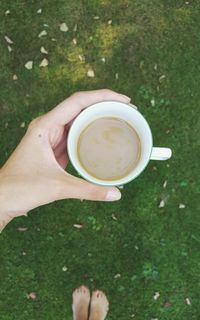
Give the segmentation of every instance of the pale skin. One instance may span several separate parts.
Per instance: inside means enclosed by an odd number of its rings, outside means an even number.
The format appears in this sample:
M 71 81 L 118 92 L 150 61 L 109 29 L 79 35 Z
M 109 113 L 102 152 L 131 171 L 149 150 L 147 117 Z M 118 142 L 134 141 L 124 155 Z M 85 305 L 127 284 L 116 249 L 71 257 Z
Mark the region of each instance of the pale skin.
M 88 288 L 84 286 L 82 286 L 73 291 L 73 301 L 72 305 L 73 315 L 73 320 L 104 320 L 106 317 L 109 308 L 109 304 L 106 296 L 102 291 L 98 290 L 96 290 L 92 292 L 92 296 L 90 298 L 90 293 Z
M 0 170 L 0 232 L 14 218 L 18 216 L 25 215 L 31 210 L 37 207 L 62 199 L 82 199 L 98 201 L 115 201 L 121 198 L 120 192 L 117 188 L 98 186 L 71 175 L 64 170 L 67 166 L 68 162 L 68 157 L 66 147 L 67 134 L 71 123 L 76 116 L 85 108 L 97 102 L 111 100 L 129 103 L 131 98 L 107 89 L 93 91 L 79 92 L 72 95 L 46 114 L 33 120 L 29 125 L 26 133 L 17 147 L 4 165 Z

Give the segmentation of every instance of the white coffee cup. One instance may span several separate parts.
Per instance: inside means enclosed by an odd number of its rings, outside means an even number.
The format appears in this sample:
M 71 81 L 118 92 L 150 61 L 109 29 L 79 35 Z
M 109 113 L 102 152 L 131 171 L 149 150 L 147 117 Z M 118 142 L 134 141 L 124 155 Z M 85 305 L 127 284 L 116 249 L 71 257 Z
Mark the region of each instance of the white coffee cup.
M 140 112 L 138 111 L 136 106 L 114 101 L 103 102 L 97 103 L 87 108 L 78 115 L 71 126 L 68 136 L 67 146 L 69 158 L 72 164 L 78 173 L 80 175 L 87 180 L 96 184 L 108 186 L 117 186 L 126 184 L 137 177 L 146 167 L 150 160 L 166 160 L 170 158 L 172 154 L 171 148 L 163 148 L 153 147 L 153 140 L 151 130 L 146 120 Z M 94 177 L 84 169 L 79 161 L 77 153 L 77 146 L 80 135 L 87 126 L 93 121 L 104 117 L 114 117 L 126 121 L 129 125 L 135 129 L 139 136 L 141 144 L 141 155 L 136 167 L 126 176 L 120 179 L 108 181 Z

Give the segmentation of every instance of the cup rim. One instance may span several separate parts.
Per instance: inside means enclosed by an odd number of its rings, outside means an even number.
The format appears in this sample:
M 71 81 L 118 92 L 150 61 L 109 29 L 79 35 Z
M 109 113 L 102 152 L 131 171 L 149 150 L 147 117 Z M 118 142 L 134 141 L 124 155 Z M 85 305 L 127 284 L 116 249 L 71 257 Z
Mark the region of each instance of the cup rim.
M 146 168 L 151 159 L 151 155 L 153 148 L 153 138 L 151 129 L 146 119 L 141 112 L 139 112 L 136 106 L 131 103 L 131 104 L 124 103 L 119 101 L 109 100 L 105 101 L 103 101 L 95 103 L 89 106 L 82 111 L 77 115 L 69 129 L 68 133 L 67 142 L 67 150 L 69 159 L 72 165 L 78 174 L 80 176 L 90 183 L 93 183 L 97 185 L 106 186 L 120 186 L 128 183 L 137 178 Z M 87 173 L 91 178 L 92 179 L 87 178 L 77 167 L 73 160 L 69 151 L 70 149 L 70 136 L 71 130 L 74 124 L 76 124 L 79 120 L 79 116 L 83 114 L 89 112 L 87 111 L 93 109 L 97 108 L 97 105 L 107 102 L 109 103 L 111 102 L 118 103 L 126 106 L 127 107 L 131 108 L 134 112 L 139 113 L 145 122 L 149 130 L 151 143 L 151 147 L 148 159 L 142 169 L 136 176 L 132 177 L 131 176 L 128 180 L 122 181 L 122 180 L 126 179 L 124 178 L 108 181 L 99 179 L 94 177 L 95 180 L 98 180 L 94 181 L 92 176 L 88 173 Z M 94 118 L 91 122 L 95 121 Z

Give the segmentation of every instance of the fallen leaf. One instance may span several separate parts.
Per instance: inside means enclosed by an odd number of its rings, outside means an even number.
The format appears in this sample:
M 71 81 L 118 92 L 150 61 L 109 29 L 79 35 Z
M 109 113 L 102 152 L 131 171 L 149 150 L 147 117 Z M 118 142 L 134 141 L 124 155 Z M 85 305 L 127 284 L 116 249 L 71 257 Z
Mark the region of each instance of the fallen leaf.
M 26 254 L 26 252 L 23 251 L 22 254 L 24 257 Z
M 150 102 L 153 108 L 155 105 L 155 99 L 153 97 Z
M 101 17 L 97 16 L 92 17 L 95 19 L 93 20 L 96 20 L 101 19 L 99 18 Z
M 42 30 L 39 34 L 38 37 L 40 38 L 47 35 L 47 31 L 46 30 Z
M 85 62 L 85 58 L 84 55 L 79 54 L 79 56 L 78 56 L 80 61 L 83 62 Z
M 184 209 L 186 206 L 184 204 L 180 203 L 179 206 L 180 209 Z
M 25 122 L 22 122 L 20 125 L 21 128 L 24 128 L 25 126 Z
M 15 43 L 7 36 L 4 36 L 5 39 L 7 43 L 11 44 Z
M 159 82 L 161 82 L 167 77 L 165 75 L 161 75 L 159 78 Z
M 16 229 L 20 232 L 24 232 L 28 230 L 28 228 L 26 227 L 19 227 Z
M 56 41 L 58 41 L 54 38 L 50 39 L 55 42 Z
M 160 297 L 160 293 L 159 292 L 155 292 L 154 296 L 153 297 L 154 300 L 156 300 Z
M 112 20 L 109 20 L 108 23 L 108 25 L 111 25 L 112 24 Z
M 166 308 L 169 308 L 171 305 L 172 304 L 168 301 L 167 300 L 164 304 L 165 309 Z
M 74 32 L 78 31 L 77 30 L 77 25 L 76 23 L 73 29 Z
M 13 75 L 13 79 L 14 81 L 18 80 L 18 78 L 16 74 Z
M 40 64 L 39 66 L 42 67 L 47 67 L 48 65 L 48 61 L 45 57 Z
M 45 27 L 49 27 L 49 25 L 45 23 L 42 25 Z
M 112 214 L 111 216 L 113 220 L 117 221 L 118 220 L 116 216 L 114 215 L 116 214 Z
M 48 51 L 43 47 L 40 48 L 41 53 L 46 54 L 48 54 Z
M 66 266 L 63 266 L 62 269 L 62 271 L 66 272 L 68 269 Z
M 6 10 L 5 13 L 5 15 L 9 15 L 10 14 L 10 10 Z
M 72 40 L 74 45 L 77 45 L 77 39 L 76 38 L 72 38 L 74 39 Z
M 167 186 L 167 180 L 165 180 L 163 184 L 163 185 L 164 190 Z
M 165 201 L 163 200 L 161 200 L 159 206 L 159 208 L 163 208 L 165 205 Z
M 74 224 L 73 227 L 79 229 L 83 228 L 83 225 L 78 224 Z
M 62 23 L 61 25 L 60 23 L 60 31 L 65 32 L 67 32 L 69 29 L 66 23 Z
M 158 67 L 156 63 L 154 66 L 154 70 L 157 71 Z
M 87 76 L 92 78 L 95 77 L 95 74 L 93 70 L 91 69 L 90 68 L 87 72 Z
M 30 292 L 32 293 L 27 294 L 27 298 L 29 299 L 36 300 L 37 296 L 35 292 Z
M 189 298 L 186 298 L 185 301 L 187 305 L 191 305 L 191 302 Z
M 12 47 L 8 45 L 7 47 L 9 52 L 13 51 Z
M 28 61 L 25 65 L 25 67 L 26 69 L 31 70 L 33 66 L 33 61 Z
M 37 13 L 40 14 L 42 13 L 42 8 L 41 8 L 37 10 Z
M 115 279 L 122 277 L 121 276 L 119 273 L 115 275 L 114 278 Z

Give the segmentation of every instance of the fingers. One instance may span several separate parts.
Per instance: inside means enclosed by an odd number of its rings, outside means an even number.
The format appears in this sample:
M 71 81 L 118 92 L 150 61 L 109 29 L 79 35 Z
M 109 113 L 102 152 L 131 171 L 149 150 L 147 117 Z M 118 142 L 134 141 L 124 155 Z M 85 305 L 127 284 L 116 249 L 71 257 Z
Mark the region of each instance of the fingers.
M 97 201 L 115 201 L 120 199 L 121 198 L 121 194 L 119 190 L 117 188 L 113 187 L 105 187 L 96 185 L 88 182 L 84 180 L 70 175 L 65 175 L 67 176 L 63 179 L 62 177 L 62 183 L 61 181 L 59 191 L 58 198 L 61 199 L 73 198 L 76 199 L 81 199 Z
M 115 92 L 108 89 L 102 89 L 100 90 L 88 91 L 78 92 L 74 94 L 62 102 L 55 108 L 48 113 L 47 112 L 46 118 L 47 116 L 49 120 L 51 120 L 56 124 L 60 125 L 64 125 L 70 121 L 80 113 L 80 111 L 89 106 L 93 104 L 98 102 L 112 100 L 121 102 L 125 103 L 129 103 L 130 102 L 130 98 L 124 95 Z

